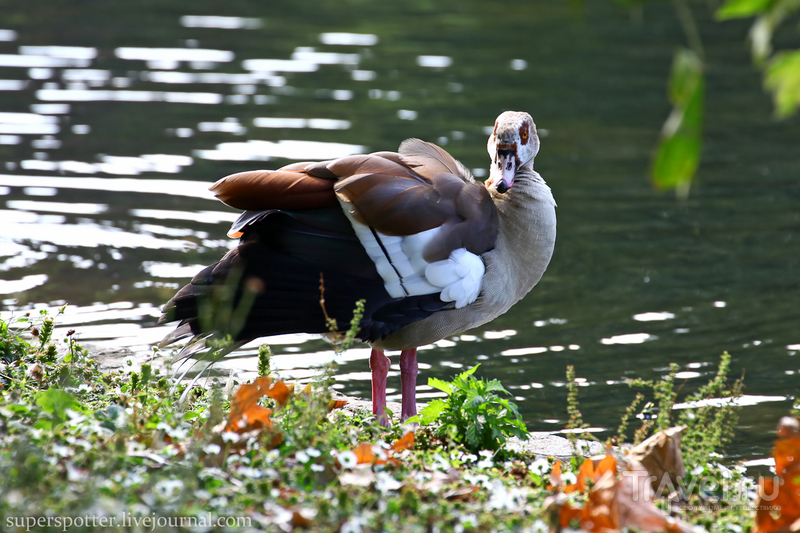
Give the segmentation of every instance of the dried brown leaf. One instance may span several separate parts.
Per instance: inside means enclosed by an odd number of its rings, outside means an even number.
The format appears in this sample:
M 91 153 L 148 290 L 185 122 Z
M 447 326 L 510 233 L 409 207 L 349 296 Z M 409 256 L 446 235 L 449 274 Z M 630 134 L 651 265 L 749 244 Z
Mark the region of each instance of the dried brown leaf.
M 630 450 L 627 456 L 631 462 L 640 464 L 656 479 L 652 479 L 652 488 L 657 491 L 662 487 L 666 486 L 667 478 L 672 487 L 678 487 L 678 478 L 685 478 L 685 470 L 680 447 L 681 435 L 687 426 L 679 426 L 660 431 L 636 446 Z

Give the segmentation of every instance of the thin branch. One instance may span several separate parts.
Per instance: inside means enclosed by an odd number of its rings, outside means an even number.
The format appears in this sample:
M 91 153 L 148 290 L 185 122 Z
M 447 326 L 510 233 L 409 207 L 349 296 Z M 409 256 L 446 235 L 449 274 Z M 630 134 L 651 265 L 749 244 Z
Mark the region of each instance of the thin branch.
M 704 63 L 705 61 L 705 56 L 700 34 L 693 15 L 685 0 L 674 0 L 674 4 L 676 8 L 677 14 L 680 21 L 688 43 L 691 48 Z

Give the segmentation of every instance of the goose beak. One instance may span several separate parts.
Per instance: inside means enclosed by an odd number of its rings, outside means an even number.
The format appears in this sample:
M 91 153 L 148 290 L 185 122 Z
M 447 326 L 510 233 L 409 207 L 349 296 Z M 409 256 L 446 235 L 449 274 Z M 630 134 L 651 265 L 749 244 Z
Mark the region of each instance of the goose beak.
M 499 193 L 503 194 L 512 188 L 514 184 L 514 179 L 518 165 L 517 154 L 515 148 L 503 148 L 498 146 L 495 159 L 493 162 L 489 178 L 486 183 L 487 188 L 495 190 Z

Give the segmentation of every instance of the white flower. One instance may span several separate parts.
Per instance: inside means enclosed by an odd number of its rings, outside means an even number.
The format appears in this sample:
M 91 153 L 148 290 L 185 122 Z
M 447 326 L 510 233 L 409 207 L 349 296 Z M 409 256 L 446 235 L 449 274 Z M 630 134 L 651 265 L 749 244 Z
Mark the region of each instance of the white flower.
M 397 491 L 402 487 L 402 483 L 393 478 L 392 476 L 385 472 L 380 472 L 377 476 L 375 487 L 381 494 L 385 494 L 390 491 Z
M 262 471 L 251 467 L 240 466 L 236 471 L 239 476 L 253 478 L 258 478 L 262 477 Z
M 317 472 L 323 472 L 325 469 L 325 467 L 321 465 L 317 464 L 312 464 L 310 467 L 312 471 Z
M 162 499 L 171 500 L 177 496 L 183 489 L 184 485 L 183 481 L 176 479 L 160 480 L 154 485 L 154 492 Z
M 477 468 L 486 469 L 491 468 L 494 464 L 492 460 L 488 458 L 487 458 L 480 461 L 476 464 Z
M 265 458 L 268 463 L 271 463 L 275 461 L 280 455 L 280 451 L 276 449 L 272 449 L 266 454 Z
M 220 446 L 214 443 L 209 443 L 203 447 L 203 450 L 206 454 L 211 455 L 215 455 L 219 454 L 221 450 Z
M 492 485 L 489 481 L 489 476 L 485 474 L 476 474 L 478 475 L 465 474 L 464 477 L 465 480 L 474 485 L 478 485 L 482 486 L 487 489 L 490 489 Z
M 295 455 L 297 461 L 303 464 L 307 463 L 310 459 L 309 455 L 306 452 L 302 451 L 297 451 Z
M 509 497 L 509 493 L 506 486 L 499 480 L 494 480 L 492 483 L 491 495 L 488 503 L 490 508 L 495 509 L 503 509 L 510 508 L 512 502 Z
M 444 471 L 450 470 L 450 463 L 439 454 L 438 453 L 434 455 L 433 459 L 435 462 L 433 468 Z
M 540 519 L 538 519 L 533 523 L 532 527 L 532 531 L 535 533 L 545 533 L 549 531 L 549 527 L 545 522 Z
M 478 458 L 476 455 L 472 454 L 467 454 L 463 455 L 463 460 L 467 463 L 474 463 Z
M 470 514 L 465 514 L 460 517 L 460 524 L 464 525 L 468 525 L 473 529 L 477 527 L 478 523 L 477 517 L 475 513 L 468 513 Z
M 385 451 L 380 445 L 380 442 L 379 445 L 374 445 L 372 446 L 372 450 L 375 454 L 378 459 L 379 460 L 383 460 L 385 461 L 388 457 L 388 456 Z
M 544 474 L 545 470 L 549 469 L 549 462 L 544 458 L 539 458 L 532 462 L 529 466 L 529 471 L 535 474 L 540 476 Z
M 348 450 L 338 453 L 338 459 L 343 468 L 349 469 L 353 468 L 357 465 L 358 461 L 357 457 L 354 452 Z
M 238 440 L 239 436 L 236 432 L 226 431 L 221 433 L 221 437 L 223 441 L 227 443 L 234 442 Z
M 314 448 L 310 447 L 305 450 L 306 454 L 311 457 L 319 457 L 321 456 L 321 452 Z
M 494 454 L 495 453 L 489 450 L 481 450 L 480 452 L 479 450 L 479 455 L 485 458 L 488 458 L 493 456 Z
M 355 518 L 352 518 L 346 522 L 341 526 L 340 531 L 342 533 L 361 533 L 362 529 L 359 520 Z

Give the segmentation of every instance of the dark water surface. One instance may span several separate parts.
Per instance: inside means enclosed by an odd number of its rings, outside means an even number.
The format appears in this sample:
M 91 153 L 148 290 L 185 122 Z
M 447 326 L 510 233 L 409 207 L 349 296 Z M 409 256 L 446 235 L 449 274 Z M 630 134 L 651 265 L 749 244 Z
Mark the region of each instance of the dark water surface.
M 706 2 L 694 5 L 708 57 L 705 150 L 698 180 L 687 203 L 652 191 L 645 174 L 661 125 L 669 112 L 665 87 L 674 50 L 684 39 L 670 5 L 647 5 L 640 20 L 606 2 L 587 2 L 582 16 L 570 10 L 567 2 L 535 1 L 516 8 L 475 1 L 417 2 L 162 2 L 18 2 L 5 8 L 0 35 L 0 295 L 4 317 L 23 309 L 71 305 L 60 324 L 78 329 L 84 341 L 145 350 L 169 329 L 154 326 L 162 304 L 201 267 L 216 260 L 233 244 L 224 234 L 237 214 L 212 198 L 206 186 L 231 172 L 394 148 L 411 135 L 442 144 L 481 178 L 487 169 L 486 137 L 496 115 L 507 109 L 531 111 L 544 137 L 536 165 L 558 199 L 559 234 L 553 263 L 533 293 L 506 315 L 481 329 L 421 351 L 420 398 L 434 396 L 425 383 L 427 376 L 448 377 L 481 361 L 483 377 L 501 379 L 516 397 L 530 429 L 558 431 L 566 422 L 564 368 L 571 363 L 582 380 L 581 399 L 584 418 L 596 427 L 613 429 L 635 393 L 623 381 L 627 377 L 660 378 L 671 361 L 681 366 L 685 392 L 709 380 L 723 350 L 733 355 L 733 374 L 745 374 L 747 400 L 731 455 L 750 459 L 766 455 L 777 418 L 789 411 L 800 373 L 798 209 L 800 166 L 800 120 L 776 121 L 745 46 L 746 24 L 710 22 Z M 298 335 L 272 339 L 275 365 L 285 376 L 304 379 L 333 355 L 321 339 Z M 347 393 L 369 395 L 368 349 L 358 347 L 341 357 L 340 387 Z M 254 369 L 253 358 L 238 358 L 229 364 Z M 397 373 L 389 381 L 398 394 Z

